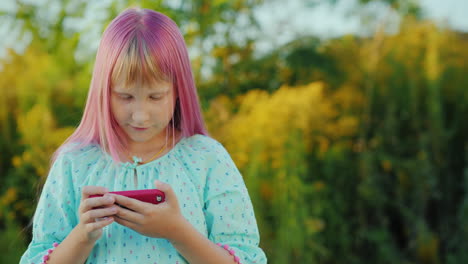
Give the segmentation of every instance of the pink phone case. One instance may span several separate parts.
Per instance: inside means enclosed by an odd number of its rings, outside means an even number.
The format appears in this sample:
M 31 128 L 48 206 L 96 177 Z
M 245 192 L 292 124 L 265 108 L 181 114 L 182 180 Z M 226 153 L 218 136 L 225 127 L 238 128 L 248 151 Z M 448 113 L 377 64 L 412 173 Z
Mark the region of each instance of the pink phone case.
M 123 191 L 109 192 L 111 193 L 121 195 L 148 203 L 157 204 L 161 203 L 165 201 L 165 193 L 157 189 L 147 189 L 145 190 L 137 190 Z M 102 194 L 99 194 L 95 195 L 91 195 L 89 196 L 90 198 L 95 197 L 99 197 L 103 196 Z

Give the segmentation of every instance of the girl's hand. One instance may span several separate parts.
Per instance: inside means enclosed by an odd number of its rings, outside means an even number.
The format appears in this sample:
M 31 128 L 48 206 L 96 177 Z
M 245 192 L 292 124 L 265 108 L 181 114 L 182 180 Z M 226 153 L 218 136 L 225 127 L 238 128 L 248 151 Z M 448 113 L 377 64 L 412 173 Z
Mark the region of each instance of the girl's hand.
M 177 231 L 181 225 L 187 224 L 186 220 L 181 214 L 177 198 L 172 188 L 168 184 L 158 181 L 154 181 L 157 188 L 165 193 L 165 202 L 156 205 L 119 195 L 111 194 L 115 199 L 116 203 L 127 208 L 118 208 L 118 212 L 115 216 L 115 221 L 120 224 L 130 228 L 145 236 L 170 239 Z
M 84 186 L 82 190 L 82 197 L 79 209 L 79 223 L 77 227 L 83 235 L 83 241 L 93 243 L 101 237 L 102 233 L 102 228 L 110 224 L 114 221 L 113 215 L 117 212 L 117 205 L 114 205 L 115 200 L 112 196 L 108 195 L 108 191 L 106 188 L 97 186 Z M 103 197 L 97 197 L 89 198 L 89 196 L 94 194 L 103 194 Z

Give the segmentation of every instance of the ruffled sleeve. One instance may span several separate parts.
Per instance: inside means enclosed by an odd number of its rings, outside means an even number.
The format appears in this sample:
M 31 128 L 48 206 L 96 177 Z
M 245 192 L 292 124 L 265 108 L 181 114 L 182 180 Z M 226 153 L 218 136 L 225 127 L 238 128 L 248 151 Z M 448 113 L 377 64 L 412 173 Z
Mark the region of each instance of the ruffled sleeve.
M 204 199 L 205 205 L 204 210 L 208 231 L 209 239 L 213 242 L 228 246 L 237 253 L 234 254 L 239 257 L 241 263 L 245 264 L 254 263 L 260 264 L 268 262 L 263 251 L 259 246 L 259 242 L 260 238 L 251 200 L 242 177 L 230 156 L 221 144 L 217 142 L 213 146 L 214 154 L 208 162 L 212 165 L 206 180 Z
M 27 249 L 20 260 L 20 264 L 38 264 L 43 262 L 43 257 L 47 254 L 48 250 L 52 248 L 54 243 L 60 243 L 71 231 L 77 223 L 75 200 L 72 177 L 72 164 L 67 158 L 67 154 L 60 154 L 53 164 L 46 181 L 37 206 L 33 220 L 33 238 Z

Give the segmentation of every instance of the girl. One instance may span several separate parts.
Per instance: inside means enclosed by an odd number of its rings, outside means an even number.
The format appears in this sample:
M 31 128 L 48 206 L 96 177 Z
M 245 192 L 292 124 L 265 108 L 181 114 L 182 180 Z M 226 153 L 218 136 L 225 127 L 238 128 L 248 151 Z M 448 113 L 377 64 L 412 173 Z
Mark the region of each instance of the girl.
M 202 118 L 185 43 L 177 25 L 165 15 L 148 9 L 128 9 L 113 20 L 105 31 L 98 50 L 84 115 L 78 128 L 56 152 L 33 221 L 33 238 L 20 263 L 84 263 L 93 264 L 116 263 L 266 263 L 265 253 L 259 248 L 259 234 L 250 198 L 240 173 L 223 146 L 207 135 Z M 157 188 L 166 193 L 166 201 L 156 205 L 109 193 L 109 191 L 148 189 Z M 100 193 L 103 197 L 89 197 Z

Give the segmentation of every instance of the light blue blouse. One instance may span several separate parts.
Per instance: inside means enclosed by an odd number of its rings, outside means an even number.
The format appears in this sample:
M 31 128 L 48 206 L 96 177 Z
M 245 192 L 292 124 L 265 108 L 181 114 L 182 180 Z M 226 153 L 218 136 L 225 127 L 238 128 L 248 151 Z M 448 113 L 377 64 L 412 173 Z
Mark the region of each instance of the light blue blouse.
M 59 155 L 52 167 L 43 189 L 33 220 L 33 239 L 21 259 L 20 264 L 40 264 L 43 257 L 54 242 L 60 243 L 79 222 L 78 215 L 82 187 L 88 185 L 103 186 L 112 191 L 144 189 L 154 188 L 154 180 L 158 179 L 171 185 L 177 195 L 183 216 L 201 233 L 216 243 L 227 244 L 234 249 L 242 263 L 266 263 L 266 256 L 259 246 L 259 233 L 251 201 L 242 177 L 228 153 L 220 143 L 207 136 L 197 135 L 182 139 L 168 153 L 156 160 L 139 166 L 129 163 L 115 163 L 110 156 L 97 145 L 91 145 Z M 150 264 L 180 263 L 188 263 L 166 239 L 147 237 L 117 223 L 113 223 L 103 229 L 103 235 L 96 243 L 86 262 L 87 264 L 126 263 Z

